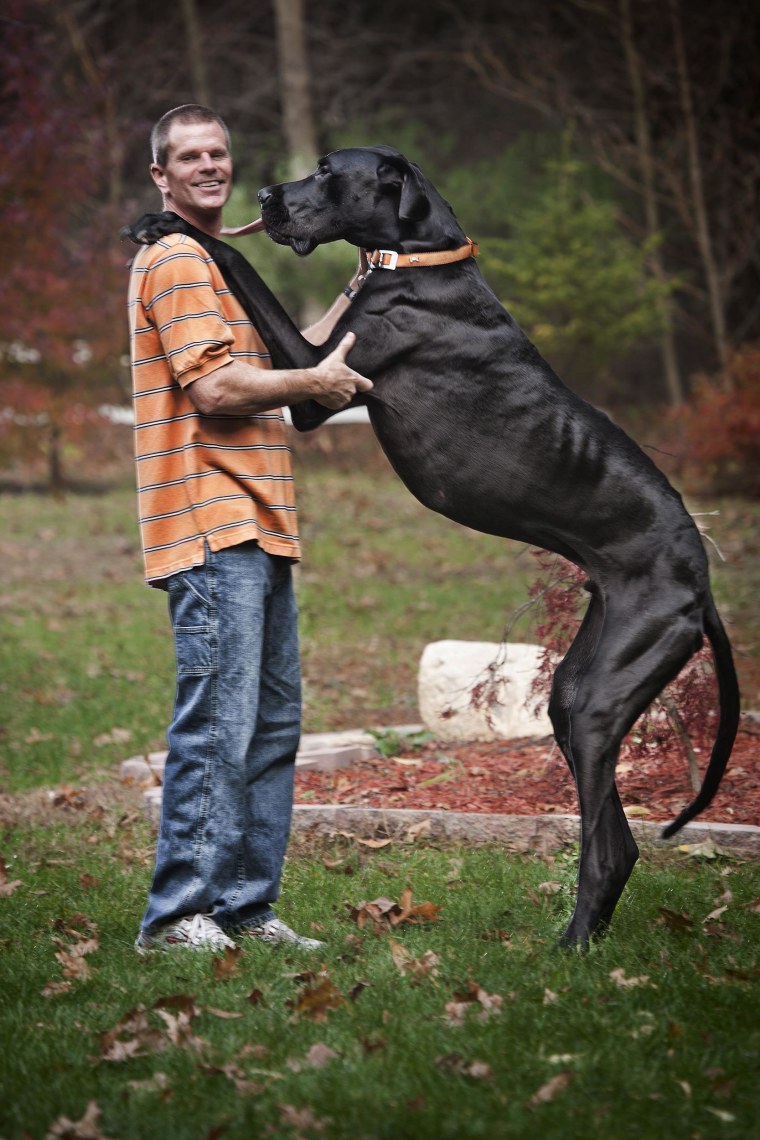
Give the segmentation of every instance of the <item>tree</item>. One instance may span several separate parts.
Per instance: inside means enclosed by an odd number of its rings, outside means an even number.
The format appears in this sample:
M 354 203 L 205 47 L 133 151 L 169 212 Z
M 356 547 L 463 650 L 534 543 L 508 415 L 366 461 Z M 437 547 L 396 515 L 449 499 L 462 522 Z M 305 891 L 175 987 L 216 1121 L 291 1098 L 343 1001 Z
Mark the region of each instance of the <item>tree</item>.
M 0 209 L 8 267 L 0 279 L 0 345 L 3 381 L 16 383 L 15 388 L 32 406 L 42 403 L 48 428 L 50 482 L 62 480 L 60 453 L 61 432 L 67 409 L 74 402 L 92 405 L 113 397 L 126 343 L 124 254 L 112 238 L 117 228 L 115 212 L 107 203 L 108 148 L 84 101 L 73 95 L 61 98 L 56 41 L 37 25 L 28 22 L 30 4 L 15 3 L 16 22 L 8 28 L 9 47 L 4 58 L 2 96 L 4 113 L 0 136 L 4 159 L 0 182 Z M 98 188 L 105 204 L 99 207 L 92 202 Z
M 639 246 L 626 237 L 620 227 L 614 202 L 590 198 L 584 180 L 584 165 L 567 157 L 549 166 L 554 178 L 534 201 L 513 219 L 513 235 L 508 239 L 490 239 L 482 267 L 489 281 L 544 354 L 563 375 L 568 375 L 587 398 L 608 401 L 612 393 L 604 384 L 606 370 L 630 349 L 655 340 L 663 328 L 665 306 L 673 284 L 650 276 L 647 266 L 656 237 Z

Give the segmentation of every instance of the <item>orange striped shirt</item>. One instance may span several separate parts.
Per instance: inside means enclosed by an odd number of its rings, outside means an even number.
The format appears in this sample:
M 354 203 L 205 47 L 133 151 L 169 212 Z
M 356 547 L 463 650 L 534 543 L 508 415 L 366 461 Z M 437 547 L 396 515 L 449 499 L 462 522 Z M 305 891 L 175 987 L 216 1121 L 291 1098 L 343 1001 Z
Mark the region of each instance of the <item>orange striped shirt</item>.
M 136 253 L 130 276 L 129 303 L 139 515 L 147 581 L 154 584 L 172 574 L 204 562 L 206 542 L 212 551 L 254 539 L 268 552 L 297 560 L 300 554 L 290 455 L 281 409 L 247 416 L 206 416 L 197 411 L 186 390 L 191 383 L 238 358 L 260 369 L 272 366 L 263 342 L 225 283 L 216 264 L 196 241 L 184 235 L 170 235 Z

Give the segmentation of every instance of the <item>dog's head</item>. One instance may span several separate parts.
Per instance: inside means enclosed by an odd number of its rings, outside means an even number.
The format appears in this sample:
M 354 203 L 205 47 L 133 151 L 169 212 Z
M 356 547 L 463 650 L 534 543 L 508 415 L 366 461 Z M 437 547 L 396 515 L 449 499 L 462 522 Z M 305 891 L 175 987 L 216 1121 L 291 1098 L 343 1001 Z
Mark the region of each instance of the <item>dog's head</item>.
M 341 239 L 365 248 L 399 248 L 409 241 L 415 241 L 418 247 L 433 246 L 440 238 L 435 218 L 448 219 L 448 228 L 462 235 L 449 209 L 417 166 L 390 146 L 378 146 L 337 150 L 322 158 L 312 174 L 299 181 L 267 187 L 259 192 L 262 215 L 269 236 L 280 244 L 289 245 L 302 256 L 311 252 L 317 245 Z

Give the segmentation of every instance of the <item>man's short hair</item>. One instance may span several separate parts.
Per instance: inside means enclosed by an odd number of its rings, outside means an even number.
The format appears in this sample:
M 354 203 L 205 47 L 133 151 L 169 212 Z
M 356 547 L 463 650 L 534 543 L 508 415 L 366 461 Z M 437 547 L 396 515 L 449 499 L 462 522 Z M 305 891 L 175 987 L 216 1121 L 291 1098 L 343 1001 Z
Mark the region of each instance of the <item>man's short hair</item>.
M 200 104 L 186 104 L 177 107 L 164 114 L 153 127 L 151 134 L 151 146 L 153 162 L 162 168 L 166 166 L 168 157 L 168 145 L 170 129 L 174 122 L 186 123 L 197 122 L 217 123 L 223 130 L 227 141 L 228 149 L 231 149 L 229 130 L 221 116 L 211 109 Z

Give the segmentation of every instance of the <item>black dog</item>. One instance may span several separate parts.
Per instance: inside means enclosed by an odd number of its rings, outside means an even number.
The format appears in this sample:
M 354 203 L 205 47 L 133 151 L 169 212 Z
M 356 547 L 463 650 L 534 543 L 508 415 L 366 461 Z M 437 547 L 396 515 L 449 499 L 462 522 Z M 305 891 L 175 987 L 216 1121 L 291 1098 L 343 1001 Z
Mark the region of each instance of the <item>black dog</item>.
M 357 334 L 350 365 L 373 379 L 374 389 L 353 401 L 367 404 L 372 425 L 392 465 L 415 496 L 426 506 L 472 528 L 549 549 L 579 565 L 588 575 L 591 600 L 578 636 L 555 673 L 549 710 L 555 734 L 576 782 L 582 822 L 577 902 L 561 944 L 583 947 L 607 926 L 638 855 L 615 785 L 615 767 L 621 741 L 642 712 L 702 645 L 704 633 L 711 641 L 719 680 L 721 714 L 717 737 L 700 793 L 663 833 L 669 837 L 707 806 L 716 792 L 731 751 L 739 720 L 739 694 L 730 646 L 712 597 L 703 542 L 679 495 L 641 449 L 609 419 L 566 388 L 481 278 L 468 241 L 450 208 L 416 166 L 385 146 L 337 151 L 321 160 L 314 174 L 300 181 L 262 189 L 259 198 L 268 235 L 305 256 L 321 243 L 342 239 L 373 253 L 374 270 L 326 345 L 316 349 L 304 340 L 250 266 L 232 247 L 191 229 L 174 215 L 148 215 L 128 231 L 133 240 L 150 241 L 167 232 L 190 232 L 212 256 L 267 342 L 276 367 L 308 367 L 324 356 L 349 328 Z M 309 400 L 290 409 L 299 430 L 313 429 L 333 413 Z

